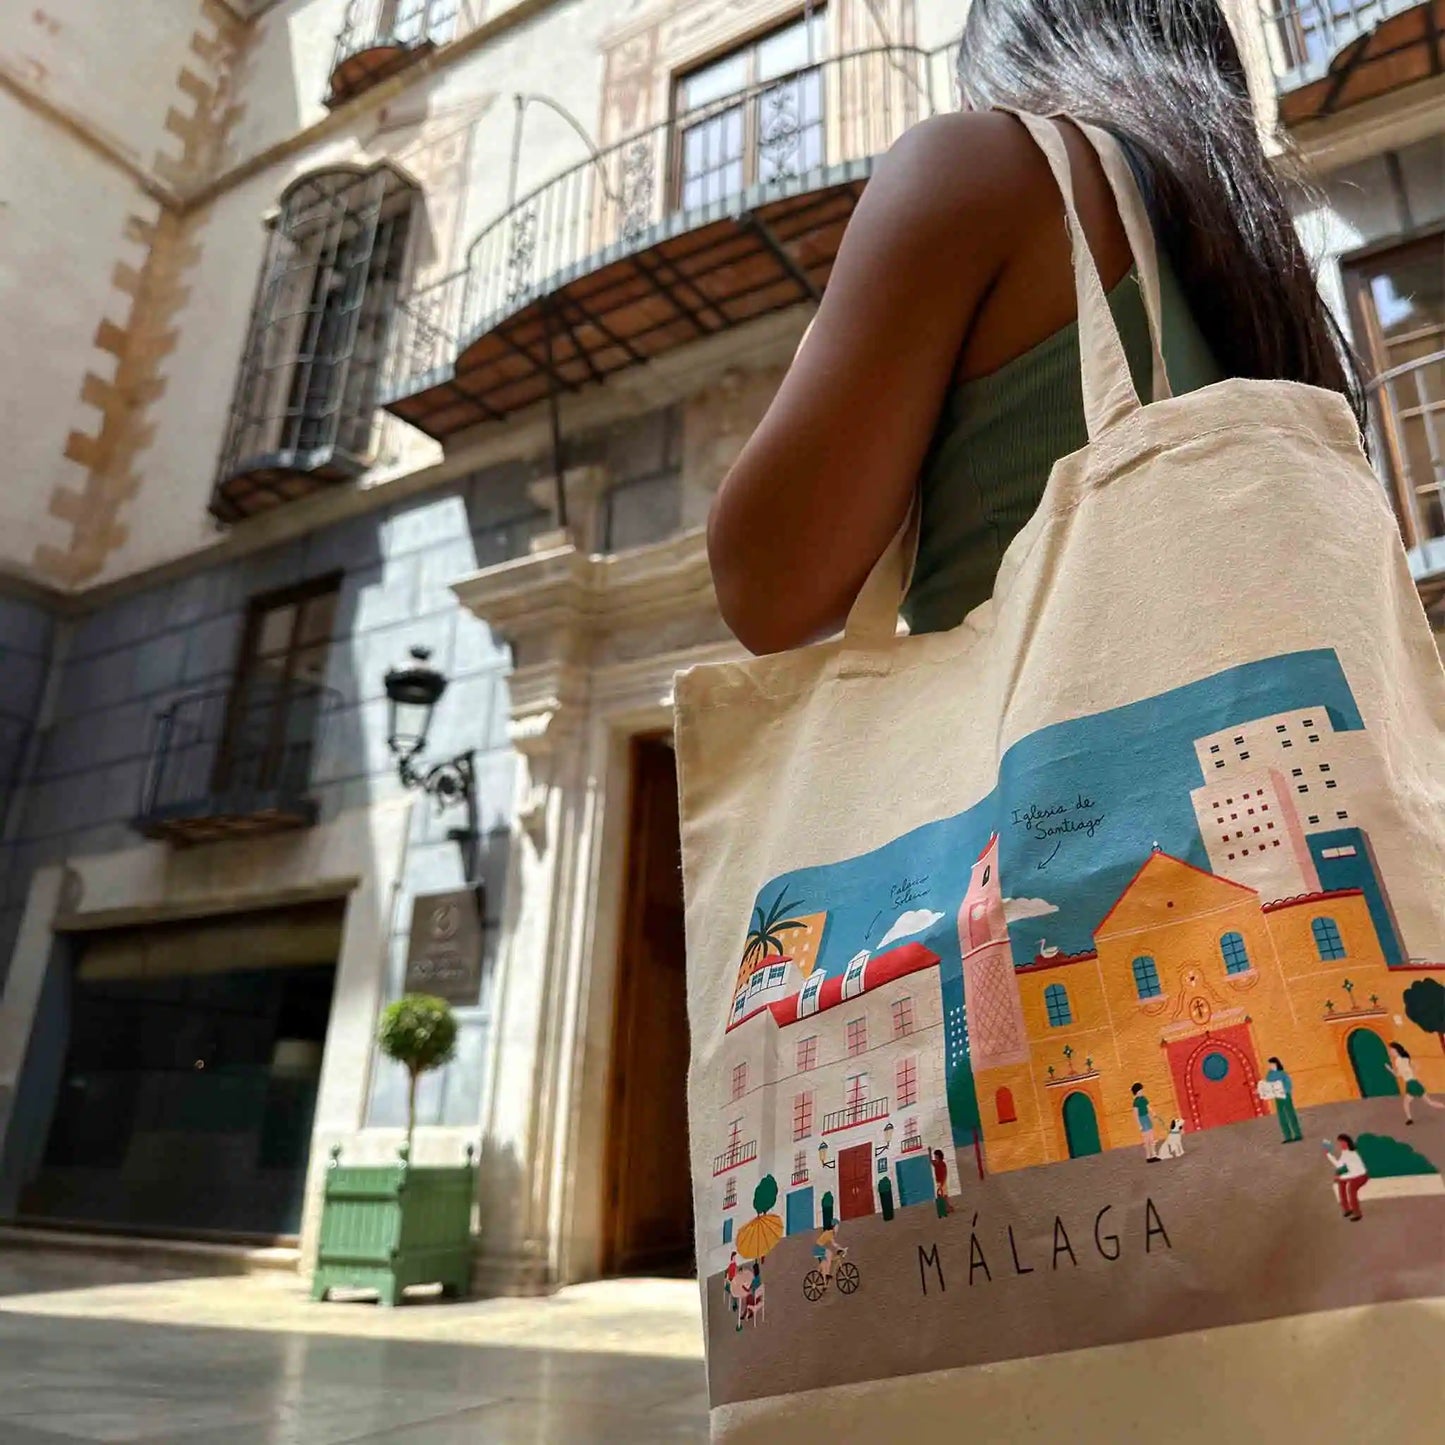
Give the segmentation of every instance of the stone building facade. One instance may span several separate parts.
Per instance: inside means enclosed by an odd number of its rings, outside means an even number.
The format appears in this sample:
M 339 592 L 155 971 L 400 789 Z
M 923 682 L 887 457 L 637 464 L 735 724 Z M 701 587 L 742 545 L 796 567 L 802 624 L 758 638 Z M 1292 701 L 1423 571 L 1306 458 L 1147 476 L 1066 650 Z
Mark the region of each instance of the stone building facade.
M 944 0 L 154 0 L 140 8 L 51 0 L 0 15 L 0 117 L 6 136 L 0 412 L 8 468 L 0 511 L 0 1218 L 298 1238 L 308 1258 L 326 1152 L 387 1158 L 401 1137 L 405 1083 L 371 1046 L 378 1007 L 403 989 L 414 899 L 479 882 L 485 955 L 454 1063 L 423 1083 L 418 1158 L 451 1160 L 479 1142 L 478 1282 L 534 1289 L 620 1267 L 616 1115 L 637 1101 L 614 1043 L 637 1000 L 637 743 L 667 729 L 674 669 L 733 651 L 713 602 L 700 531 L 713 490 L 765 407 L 801 334 L 870 161 L 913 121 L 954 104 L 949 70 L 964 7 Z M 1323 284 L 1371 369 L 1382 481 L 1395 503 L 1422 596 L 1445 628 L 1445 97 L 1437 0 L 1231 0 L 1266 133 L 1291 138 L 1299 225 L 1321 257 Z M 480 843 L 471 862 L 449 835 L 459 817 L 402 788 L 391 749 L 383 676 L 419 646 L 449 679 L 424 756 L 472 753 Z M 256 1174 L 291 1171 L 266 1209 L 115 1217 L 101 1180 L 130 1168 L 112 1121 L 201 1174 L 249 1140 Z M 118 1063 L 88 1023 L 120 1000 L 156 1037 Z M 250 982 L 236 992 L 185 961 L 220 955 Z M 310 1124 L 299 1144 L 277 1122 L 297 1097 Z M 290 919 L 316 956 L 268 944 Z M 319 994 L 290 980 L 322 967 Z

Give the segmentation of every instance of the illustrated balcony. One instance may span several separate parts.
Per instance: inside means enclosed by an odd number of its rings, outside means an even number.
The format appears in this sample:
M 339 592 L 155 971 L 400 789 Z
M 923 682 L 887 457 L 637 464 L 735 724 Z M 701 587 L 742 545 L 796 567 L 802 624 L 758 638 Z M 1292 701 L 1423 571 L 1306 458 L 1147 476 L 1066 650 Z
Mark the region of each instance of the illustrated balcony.
M 1391 93 L 1445 70 L 1445 0 L 1258 0 L 1279 98 L 1280 119 L 1288 125 L 1319 119 Z
M 325 104 L 332 108 L 404 69 L 455 36 L 460 0 L 350 0 L 335 46 Z
M 384 407 L 437 439 L 513 414 L 556 393 L 571 392 L 689 344 L 822 295 L 845 227 L 877 158 L 913 123 L 954 105 L 949 66 L 952 52 L 886 47 L 848 52 L 722 97 L 603 148 L 518 200 L 475 239 L 462 268 L 413 292 L 398 308 L 381 393 Z
M 235 687 L 194 693 L 179 698 L 159 715 L 141 806 L 132 826 L 145 836 L 184 846 L 310 827 L 317 819 L 317 805 L 310 793 L 313 763 L 339 699 L 331 689 L 299 681 L 252 679 Z
M 822 1133 L 826 1134 L 836 1132 L 886 1117 L 890 1111 L 888 1098 L 876 1098 L 825 1114 Z
M 1385 476 L 1408 552 L 1412 573 L 1427 606 L 1445 600 L 1445 352 L 1444 348 L 1384 372 L 1369 384 L 1376 465 Z
M 713 1176 L 716 1177 L 757 1158 L 758 1150 L 757 1142 L 755 1140 L 731 1146 L 728 1150 L 714 1158 Z

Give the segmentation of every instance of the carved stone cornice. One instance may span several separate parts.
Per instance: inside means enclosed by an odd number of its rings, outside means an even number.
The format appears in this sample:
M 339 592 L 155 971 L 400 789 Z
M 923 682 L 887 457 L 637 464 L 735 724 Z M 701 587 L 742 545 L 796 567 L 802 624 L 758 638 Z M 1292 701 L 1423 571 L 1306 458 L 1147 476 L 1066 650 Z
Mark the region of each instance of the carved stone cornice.
M 600 641 L 693 615 L 701 623 L 718 616 L 702 529 L 693 530 L 656 544 L 610 555 L 588 554 L 568 545 L 486 568 L 453 585 L 459 600 L 513 648 L 519 671 L 548 662 L 592 665 Z

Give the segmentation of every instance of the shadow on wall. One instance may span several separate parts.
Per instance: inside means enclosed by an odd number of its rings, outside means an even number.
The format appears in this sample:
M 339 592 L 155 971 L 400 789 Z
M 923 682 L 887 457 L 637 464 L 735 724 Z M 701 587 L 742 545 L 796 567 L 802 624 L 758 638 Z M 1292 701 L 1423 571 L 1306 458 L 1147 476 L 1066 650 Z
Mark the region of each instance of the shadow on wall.
M 75 956 L 73 940 L 67 935 L 54 934 L 23 1064 L 6 1115 L 4 1098 L 0 1099 L 0 1219 L 14 1218 L 23 1191 L 41 1167 L 61 1086 L 69 1037 Z

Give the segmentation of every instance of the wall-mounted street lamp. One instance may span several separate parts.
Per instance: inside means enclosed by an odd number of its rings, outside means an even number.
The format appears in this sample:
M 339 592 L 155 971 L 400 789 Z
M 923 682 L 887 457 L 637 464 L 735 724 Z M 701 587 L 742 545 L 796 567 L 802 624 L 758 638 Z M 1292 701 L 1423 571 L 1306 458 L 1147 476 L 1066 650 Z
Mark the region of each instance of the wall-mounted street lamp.
M 829 1147 L 826 1141 L 820 1141 L 818 1148 L 820 1163 L 823 1168 L 836 1168 L 836 1162 L 829 1159 Z
M 423 791 L 432 799 L 439 813 L 459 803 L 467 808 L 467 827 L 449 829 L 448 838 L 462 847 L 466 883 L 477 882 L 478 814 L 475 787 L 474 753 L 471 749 L 428 767 L 419 760 L 427 742 L 435 708 L 448 686 L 448 677 L 430 665 L 431 650 L 420 646 L 411 648 L 411 665 L 386 672 L 384 685 L 388 702 L 388 748 L 397 760 L 398 775 L 404 787 Z

